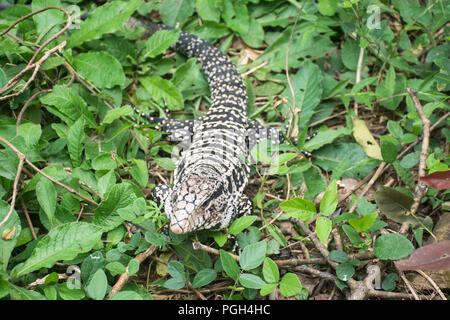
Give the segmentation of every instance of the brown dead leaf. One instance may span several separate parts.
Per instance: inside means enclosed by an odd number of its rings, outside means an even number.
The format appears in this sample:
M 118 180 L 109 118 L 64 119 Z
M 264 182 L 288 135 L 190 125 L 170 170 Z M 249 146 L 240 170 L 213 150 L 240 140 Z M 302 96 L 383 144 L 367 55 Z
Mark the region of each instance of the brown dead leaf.
M 445 240 L 432 244 L 424 246 L 415 250 L 408 259 L 404 259 L 396 262 L 395 264 L 398 269 L 403 271 L 408 270 L 426 270 L 431 271 L 450 270 L 450 240 Z
M 434 172 L 430 174 L 423 177 L 420 177 L 420 181 L 421 181 L 425 184 L 438 190 L 443 190 L 450 189 L 450 170 L 446 170 L 448 171 L 444 171 Z

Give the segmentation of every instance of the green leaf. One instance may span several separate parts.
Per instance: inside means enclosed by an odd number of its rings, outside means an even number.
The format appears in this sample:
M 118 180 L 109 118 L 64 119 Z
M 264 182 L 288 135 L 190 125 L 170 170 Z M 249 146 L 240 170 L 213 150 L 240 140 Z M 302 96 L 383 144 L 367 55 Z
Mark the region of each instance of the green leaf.
M 397 122 L 390 120 L 389 120 L 387 124 L 387 128 L 390 133 L 391 133 L 393 137 L 397 139 L 401 139 L 403 136 L 403 131 L 401 127 Z
M 257 217 L 255 216 L 243 216 L 233 221 L 228 230 L 229 234 L 235 235 L 242 231 L 251 225 L 256 221 Z
M 88 294 L 92 299 L 97 300 L 101 300 L 105 297 L 108 284 L 106 275 L 103 269 L 98 269 L 95 273 L 89 282 L 89 283 L 86 288 L 86 290 Z
M 397 144 L 393 142 L 390 136 L 382 136 L 381 135 L 380 140 L 381 153 L 384 161 L 388 163 L 392 163 L 396 160 L 398 152 Z
M 360 237 L 358 233 L 354 228 L 349 225 L 346 225 L 346 224 L 342 226 L 342 228 L 353 245 L 358 246 L 362 245 L 364 243 Z
M 236 261 L 233 259 L 229 253 L 221 249 L 220 250 L 220 257 L 222 265 L 223 268 L 226 274 L 231 278 L 236 281 L 238 278 L 240 274 L 240 270 L 238 265 Z
M 278 283 L 279 279 L 279 272 L 278 267 L 274 261 L 268 257 L 265 257 L 262 272 L 264 279 L 267 283 Z
M 39 241 L 31 255 L 17 273 L 17 278 L 43 267 L 50 268 L 58 261 L 63 260 L 69 260 L 75 258 L 78 254 L 90 251 L 100 240 L 102 232 L 101 228 L 92 224 L 84 222 L 70 222 L 58 226 L 53 229 Z
M 355 269 L 353 265 L 348 262 L 344 262 L 344 263 L 339 264 L 337 268 L 336 269 L 336 274 L 339 279 L 343 281 L 347 281 L 351 278 L 352 278 L 355 272 Z
M 151 94 L 152 98 L 158 102 L 162 102 L 162 98 L 166 100 L 169 110 L 180 110 L 184 108 L 183 98 L 181 93 L 177 87 L 172 84 L 172 82 L 154 75 L 153 77 L 148 77 L 140 78 L 139 80 L 145 89 Z
M 315 108 L 319 105 L 323 90 L 323 79 L 322 72 L 318 66 L 309 60 L 307 60 L 299 66 L 299 70 L 295 75 L 291 75 L 291 81 L 294 91 L 295 91 L 296 107 L 297 108 L 302 110 L 300 121 L 300 129 L 306 127 L 314 113 Z M 288 87 L 281 95 L 288 97 L 288 105 L 292 106 L 292 93 Z
M 131 174 L 134 179 L 143 187 L 147 186 L 148 181 L 149 177 L 147 169 L 147 166 L 145 161 L 140 159 L 132 159 L 133 164 L 134 164 L 130 171 Z
M 199 271 L 194 278 L 192 284 L 193 288 L 198 288 L 206 285 L 213 281 L 217 276 L 217 274 L 215 270 L 211 269 L 204 269 L 200 271 Z
M 280 204 L 280 208 L 289 216 L 305 221 L 312 219 L 316 213 L 316 209 L 314 203 L 311 201 L 302 199 L 298 197 L 294 198 L 286 201 Z
M 169 239 L 167 235 L 161 233 L 153 232 L 150 231 L 145 233 L 145 240 L 149 243 L 154 244 L 161 247 L 166 245 L 169 243 Z
M 333 250 L 331 251 L 330 252 L 328 258 L 332 260 L 333 261 L 340 263 L 346 262 L 348 259 L 348 254 L 343 251 L 337 250 Z
M 417 224 L 417 220 L 413 217 L 405 214 L 411 207 L 414 201 L 413 198 L 393 188 L 388 187 L 380 186 L 375 194 L 375 200 L 378 207 L 382 214 L 391 220 L 400 223 L 408 222 L 414 225 Z
M 358 41 L 350 38 L 348 38 L 345 42 L 341 52 L 341 58 L 343 63 L 348 69 L 352 70 L 356 70 L 357 68 L 358 61 L 360 52 L 360 49 Z M 363 60 L 363 66 L 365 63 L 365 59 L 366 55 L 365 53 Z
M 414 251 L 414 247 L 410 241 L 405 237 L 399 234 L 392 233 L 394 234 L 384 234 L 378 237 L 375 242 L 374 247 L 374 253 L 376 257 L 382 260 L 397 260 L 406 257 Z
M 264 260 L 266 254 L 267 246 L 267 242 L 263 240 L 258 242 L 247 245 L 244 249 L 240 257 L 239 263 L 244 270 L 250 270 L 255 268 L 259 266 Z
M 302 287 L 297 275 L 293 273 L 286 273 L 283 277 L 280 283 L 280 291 L 283 296 L 288 297 L 294 296 L 298 294 L 302 288 Z
M 70 127 L 67 136 L 67 145 L 70 157 L 71 158 L 73 167 L 80 167 L 83 148 L 83 144 L 82 143 L 85 138 L 85 134 L 84 129 L 85 123 L 84 118 L 81 117 Z
M 110 124 L 115 120 L 121 118 L 119 117 L 132 116 L 134 112 L 130 105 L 126 105 L 124 106 L 119 108 L 111 109 L 113 110 L 108 110 L 104 118 L 103 119 L 102 124 Z
M 70 37 L 68 41 L 67 48 L 71 48 L 79 45 L 86 41 L 97 39 L 101 38 L 104 33 L 112 33 L 121 28 L 123 24 L 142 3 L 140 0 L 132 0 L 130 1 L 116 1 L 108 3 L 98 7 L 91 12 L 85 22 L 81 23 L 80 28 L 75 31 Z
M 196 3 L 196 9 L 199 16 L 205 21 L 212 21 L 218 23 L 220 20 L 220 13 L 216 6 L 216 0 L 196 0 L 195 5 Z
M 359 232 L 363 232 L 370 228 L 374 223 L 377 217 L 378 217 L 378 213 L 376 212 L 371 212 L 373 213 L 366 214 L 363 218 L 359 219 L 350 219 L 348 220 L 349 224 Z
M 74 88 L 60 85 L 55 85 L 52 92 L 42 96 L 38 99 L 44 104 L 47 105 L 47 110 L 61 119 L 70 126 L 81 117 L 84 117 L 91 127 L 95 127 L 97 126 L 92 115 L 88 109 L 86 103 Z
M 80 289 L 73 289 L 75 288 L 70 289 L 68 286 L 68 282 L 65 282 L 60 284 L 58 288 L 58 292 L 62 299 L 67 300 L 80 300 L 84 298 L 85 294 L 84 290 Z
M 391 291 L 395 289 L 397 280 L 398 280 L 398 275 L 395 273 L 389 273 L 385 278 L 382 283 L 382 286 L 383 290 L 387 291 Z
M 123 221 L 118 212 L 118 210 L 130 206 L 130 210 L 133 203 L 136 198 L 131 185 L 128 183 L 122 183 L 113 186 L 110 190 L 106 198 L 99 205 L 95 211 L 95 215 L 92 221 L 95 225 L 102 227 L 105 232 L 113 229 L 120 225 Z
M 316 232 L 319 239 L 324 244 L 327 240 L 332 228 L 332 224 L 331 220 L 325 217 L 318 217 L 316 221 Z
M 261 289 L 266 283 L 260 277 L 253 274 L 243 273 L 245 274 L 241 274 L 239 278 L 239 281 L 244 287 L 252 289 Z
M 10 299 L 13 300 L 47 300 L 46 297 L 38 292 L 32 290 L 28 290 L 14 285 L 12 285 L 10 289 Z
M 188 18 L 192 16 L 195 8 L 195 3 L 191 0 L 164 0 L 160 8 L 159 14 L 160 14 L 164 24 L 175 28 L 176 23 L 180 23 L 181 26 Z
M 319 132 L 315 137 L 310 140 L 306 142 L 305 141 L 304 149 L 310 152 L 311 152 L 320 148 L 327 144 L 331 143 L 342 136 L 348 135 L 352 132 L 347 128 L 345 127 L 342 127 L 335 130 L 333 129 L 328 129 L 324 131 L 319 131 Z
M 149 38 L 146 42 L 146 48 L 144 52 L 144 56 L 148 56 L 153 58 L 163 53 L 174 43 L 178 40 L 180 35 L 179 30 L 159 30 Z
M 335 180 L 333 180 L 329 185 L 326 190 L 321 201 L 320 206 L 320 213 L 323 215 L 328 216 L 332 214 L 333 214 L 336 209 L 338 203 L 337 184 Z
M 323 15 L 330 16 L 334 15 L 335 11 L 336 13 L 337 5 L 337 0 L 319 0 L 318 5 L 319 12 Z
M 42 176 L 36 186 L 36 196 L 39 203 L 41 207 L 47 216 L 51 225 L 54 226 L 56 222 L 55 218 L 55 214 L 57 197 L 57 193 L 53 183 L 49 180 L 43 177 Z
M 159 166 L 169 171 L 173 171 L 175 168 L 175 164 L 173 159 L 169 158 L 160 158 L 158 157 L 154 159 L 158 166 Z
M 123 87 L 126 80 L 121 64 L 116 58 L 105 52 L 98 52 L 93 51 L 80 54 L 73 59 L 73 63 L 76 71 L 95 85 L 100 88 L 111 88 L 117 85 L 118 86 Z
M 104 267 L 110 272 L 112 276 L 115 276 L 126 272 L 126 267 L 121 263 L 117 261 L 114 261 L 109 263 Z
M 260 290 L 260 294 L 261 296 L 265 296 L 269 294 L 275 290 L 277 288 L 278 284 L 279 283 L 266 283 L 268 284 L 263 285 Z

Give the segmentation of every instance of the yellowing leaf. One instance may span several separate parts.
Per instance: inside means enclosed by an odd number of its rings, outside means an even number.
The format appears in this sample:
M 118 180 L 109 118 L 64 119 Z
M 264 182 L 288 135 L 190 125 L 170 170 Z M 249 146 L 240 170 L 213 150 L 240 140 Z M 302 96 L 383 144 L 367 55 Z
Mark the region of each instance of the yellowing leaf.
M 379 160 L 383 160 L 380 147 L 369 130 L 364 120 L 360 120 L 352 117 L 353 125 L 353 135 L 358 144 L 362 147 L 367 155 L 368 156 Z

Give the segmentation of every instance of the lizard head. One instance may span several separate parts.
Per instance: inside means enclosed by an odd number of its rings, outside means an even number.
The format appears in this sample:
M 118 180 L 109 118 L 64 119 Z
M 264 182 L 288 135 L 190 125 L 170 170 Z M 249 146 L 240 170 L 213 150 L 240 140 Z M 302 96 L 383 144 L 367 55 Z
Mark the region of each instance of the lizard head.
M 197 230 L 213 228 L 219 224 L 221 220 L 227 204 L 226 193 L 224 190 L 224 185 L 219 176 L 199 172 L 187 175 L 176 190 L 174 190 L 170 199 L 172 210 L 170 228 L 175 234 L 181 234 Z

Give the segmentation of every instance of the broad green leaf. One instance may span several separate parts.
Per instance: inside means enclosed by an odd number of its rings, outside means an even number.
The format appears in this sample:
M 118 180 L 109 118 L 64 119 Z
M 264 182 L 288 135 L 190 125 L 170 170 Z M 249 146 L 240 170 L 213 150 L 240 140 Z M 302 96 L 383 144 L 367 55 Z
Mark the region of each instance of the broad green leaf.
M 388 130 L 394 138 L 399 139 L 401 139 L 403 136 L 403 130 L 401 126 L 397 122 L 390 120 L 389 120 L 387 124 L 387 128 Z
M 250 18 L 250 23 L 249 27 L 248 32 L 240 33 L 241 36 L 245 43 L 252 47 L 257 48 L 261 47 L 264 39 L 264 30 L 261 24 L 256 19 L 252 18 Z
M 227 242 L 227 238 L 228 239 L 226 234 L 222 232 L 218 231 L 214 232 L 213 233 L 213 237 L 216 243 L 221 247 Z
M 103 119 L 102 124 L 110 124 L 115 120 L 121 117 L 128 116 L 132 116 L 134 112 L 131 106 L 127 105 L 122 107 L 110 110 L 108 110 L 104 118 Z
M 62 11 L 53 9 L 44 11 L 39 14 L 33 15 L 32 18 L 36 24 L 37 33 L 41 38 L 43 35 L 43 42 L 49 38 L 61 29 L 66 23 L 67 18 Z M 33 11 L 41 9 L 48 6 L 57 6 L 61 7 L 61 2 L 58 0 L 36 0 L 31 2 L 31 7 Z
M 319 105 L 323 90 L 323 79 L 322 72 L 318 66 L 309 60 L 307 60 L 300 65 L 299 70 L 295 75 L 291 75 L 291 81 L 294 91 L 295 91 L 296 107 L 302 111 L 300 119 L 300 129 L 306 127 L 314 113 L 315 108 Z M 288 88 L 281 94 L 288 98 L 288 105 L 293 106 L 292 94 L 289 88 Z
M 18 131 L 18 135 L 23 137 L 27 146 L 31 148 L 33 148 L 37 146 L 42 133 L 41 126 L 30 122 L 31 123 L 25 123 L 21 124 Z
M 158 165 L 159 166 L 167 170 L 172 171 L 175 169 L 175 164 L 173 159 L 171 158 L 162 158 L 158 157 L 154 159 L 155 161 Z
M 196 3 L 196 9 L 199 16 L 205 21 L 212 21 L 218 23 L 220 20 L 220 12 L 216 6 L 216 0 L 196 0 L 195 5 Z
M 204 269 L 200 271 L 195 275 L 195 276 L 192 283 L 193 288 L 198 288 L 206 285 L 213 281 L 217 276 L 217 274 L 215 270 L 211 269 Z
M 64 282 L 59 285 L 58 290 L 59 295 L 60 295 L 63 300 L 80 300 L 84 298 L 85 296 L 85 291 L 81 289 L 69 288 L 68 282 Z
M 362 147 L 367 155 L 368 156 L 379 160 L 383 160 L 380 147 L 369 130 L 364 120 L 360 120 L 356 118 L 352 118 L 353 124 L 353 135 L 358 144 Z
M 406 214 L 406 213 L 411 207 L 414 201 L 413 198 L 393 188 L 388 187 L 380 186 L 375 194 L 375 200 L 377 205 L 379 209 L 387 218 L 399 223 L 408 222 L 414 225 L 417 224 L 418 221 L 411 216 Z
M 373 212 L 368 214 L 367 214 L 363 217 L 360 219 L 350 219 L 348 220 L 349 224 L 359 232 L 363 232 L 370 228 L 374 223 L 377 217 L 378 217 L 378 213 L 377 212 Z
M 146 48 L 144 52 L 144 56 L 148 56 L 153 58 L 163 53 L 174 43 L 178 40 L 180 34 L 178 30 L 159 30 L 149 38 L 146 42 Z
M 290 297 L 295 295 L 299 293 L 302 288 L 302 287 L 297 275 L 293 273 L 286 273 L 283 277 L 280 283 L 280 291 L 282 295 L 286 297 Z
M 95 170 L 111 170 L 116 169 L 117 163 L 112 157 L 113 156 L 109 153 L 102 153 L 92 160 L 92 168 Z
M 77 167 L 80 166 L 82 159 L 83 144 L 82 143 L 85 137 L 84 127 L 85 123 L 84 118 L 81 117 L 70 127 L 67 136 L 67 145 L 70 157 L 71 157 L 73 167 Z
M 41 207 L 47 216 L 51 226 L 54 226 L 56 222 L 55 218 L 55 214 L 57 197 L 57 193 L 53 183 L 49 180 L 43 177 L 42 176 L 36 186 L 36 196 L 39 203 Z
M 260 294 L 261 296 L 265 296 L 269 294 L 275 290 L 277 288 L 278 284 L 279 283 L 266 283 L 268 284 L 263 285 L 260 290 Z
M 46 105 L 47 110 L 61 119 L 68 125 L 70 126 L 81 117 L 84 117 L 90 126 L 95 127 L 97 126 L 92 115 L 88 109 L 87 104 L 81 97 L 75 89 L 71 87 L 67 87 L 60 85 L 53 86 L 53 91 L 40 97 L 39 100 Z
M 153 232 L 150 231 L 145 233 L 145 240 L 149 243 L 154 244 L 161 247 L 166 245 L 169 243 L 169 239 L 167 235 L 161 233 Z
M 319 12 L 323 15 L 330 16 L 334 15 L 335 11 L 336 13 L 337 5 L 337 0 L 319 0 L 318 5 Z
M 179 22 L 181 26 L 189 17 L 191 17 L 195 9 L 195 2 L 191 0 L 164 0 L 160 8 L 159 14 L 160 14 L 164 24 L 173 27 Z
M 306 142 L 305 141 L 304 149 L 310 152 L 311 152 L 320 148 L 327 144 L 330 144 L 337 139 L 343 136 L 348 135 L 351 133 L 349 129 L 345 127 L 342 127 L 335 130 L 333 129 L 329 129 L 325 131 L 319 131 L 319 132 L 315 137 L 310 140 Z
M 123 222 L 123 218 L 120 217 L 118 210 L 125 208 L 129 206 L 131 207 L 136 197 L 133 191 L 132 186 L 128 183 L 122 183 L 113 186 L 110 190 L 106 198 L 99 205 L 95 211 L 95 215 L 92 220 L 93 224 L 97 225 L 100 227 L 102 227 L 104 232 L 111 230 L 115 228 Z
M 344 262 L 344 263 L 339 264 L 337 268 L 336 269 L 336 274 L 339 279 L 343 281 L 347 281 L 354 275 L 355 271 L 355 269 L 353 265 L 348 262 Z
M 17 273 L 17 278 L 43 267 L 50 268 L 58 261 L 63 260 L 69 260 L 75 258 L 78 254 L 90 251 L 101 239 L 102 229 L 90 223 L 82 222 L 70 222 L 58 226 L 53 229 L 39 241 L 31 255 Z
M 263 267 L 262 271 L 264 279 L 267 283 L 278 283 L 279 279 L 279 272 L 278 267 L 274 261 L 268 257 L 267 256 L 264 260 Z
M 305 221 L 312 219 L 316 213 L 316 209 L 313 202 L 297 197 L 286 201 L 280 204 L 280 208 L 288 215 L 295 218 Z
M 350 225 L 344 224 L 342 227 L 342 228 L 353 245 L 358 246 L 362 245 L 364 243 L 360 237 L 357 231 L 352 227 Z
M 348 255 L 344 251 L 336 250 L 332 250 L 327 257 L 333 261 L 340 263 L 346 262 L 348 259 Z
M 396 160 L 398 152 L 397 143 L 393 143 L 397 141 L 392 141 L 396 139 L 389 136 L 381 136 L 380 139 L 380 143 L 381 153 L 384 161 L 388 163 L 392 163 Z
M 12 285 L 10 289 L 10 300 L 47 300 L 45 296 L 38 292 L 33 290 L 29 290 L 22 288 L 18 286 Z
M 101 300 L 105 297 L 108 284 L 107 279 L 105 272 L 101 269 L 100 269 L 96 271 L 96 272 L 93 276 L 89 282 L 88 286 L 87 284 L 86 290 L 88 294 L 92 299 L 97 300 Z
M 337 184 L 335 180 L 331 181 L 324 194 L 320 204 L 320 213 L 323 215 L 328 216 L 332 214 L 336 209 L 338 203 Z
M 253 274 L 245 273 L 243 274 L 241 274 L 239 278 L 239 281 L 244 287 L 252 289 L 259 289 L 263 287 L 266 283 L 260 277 Z
M 250 270 L 255 268 L 259 266 L 263 261 L 265 257 L 267 248 L 267 242 L 263 240 L 258 242 L 247 245 L 240 256 L 239 262 L 241 267 L 245 270 Z
M 228 230 L 229 234 L 235 235 L 242 231 L 255 222 L 257 217 L 255 216 L 243 216 L 233 221 Z
M 140 0 L 133 0 L 129 1 L 116 1 L 108 3 L 98 7 L 91 12 L 85 22 L 81 23 L 80 28 L 73 33 L 68 40 L 67 48 L 71 48 L 79 45 L 86 41 L 97 39 L 101 38 L 105 33 L 112 33 L 121 28 L 123 24 L 142 3 Z
M 342 61 L 347 68 L 351 70 L 356 70 L 360 53 L 360 49 L 358 41 L 351 39 L 352 38 L 347 38 L 345 42 L 343 48 L 342 46 L 341 57 Z M 364 54 L 363 63 L 364 66 L 366 58 L 366 54 Z
M 173 85 L 172 82 L 154 75 L 153 77 L 148 77 L 140 78 L 139 80 L 145 89 L 151 94 L 152 98 L 158 102 L 162 102 L 162 98 L 166 100 L 169 110 L 179 110 L 183 109 L 184 104 L 182 95 L 178 88 Z
M 92 51 L 80 54 L 73 59 L 73 63 L 76 71 L 95 85 L 100 88 L 111 88 L 117 85 L 118 86 L 123 87 L 126 80 L 125 75 L 123 71 L 122 66 L 118 60 L 106 52 L 101 52 Z
M 233 259 L 229 253 L 221 249 L 220 250 L 220 257 L 223 269 L 228 276 L 236 281 L 238 278 L 240 274 L 240 270 L 238 265 L 236 261 Z
M 147 169 L 147 166 L 144 160 L 138 159 L 133 159 L 132 162 L 133 162 L 133 166 L 130 171 L 131 174 L 134 179 L 143 187 L 147 186 L 148 181 L 149 177 Z
M 409 255 L 414 251 L 414 247 L 410 241 L 405 237 L 399 234 L 391 233 L 393 234 L 384 234 L 378 237 L 375 242 L 374 247 L 374 253 L 376 257 L 382 260 L 397 260 L 405 257 Z
M 397 280 L 398 280 L 398 275 L 395 273 L 389 273 L 384 279 L 382 283 L 382 286 L 383 290 L 387 291 L 391 291 L 395 289 Z
M 332 228 L 332 223 L 330 219 L 321 216 L 317 218 L 315 226 L 316 232 L 319 239 L 322 243 L 326 243 L 327 240 Z

